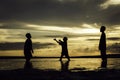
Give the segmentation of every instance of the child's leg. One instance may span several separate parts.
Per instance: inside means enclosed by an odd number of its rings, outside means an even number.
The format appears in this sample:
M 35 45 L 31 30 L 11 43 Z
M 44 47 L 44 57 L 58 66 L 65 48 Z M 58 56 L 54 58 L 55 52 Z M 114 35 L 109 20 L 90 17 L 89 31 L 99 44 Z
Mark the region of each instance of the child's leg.
M 68 54 L 65 55 L 65 56 L 68 60 L 69 62 L 70 60 L 70 58 Z
M 62 59 L 64 55 L 61 53 L 60 61 L 62 61 Z

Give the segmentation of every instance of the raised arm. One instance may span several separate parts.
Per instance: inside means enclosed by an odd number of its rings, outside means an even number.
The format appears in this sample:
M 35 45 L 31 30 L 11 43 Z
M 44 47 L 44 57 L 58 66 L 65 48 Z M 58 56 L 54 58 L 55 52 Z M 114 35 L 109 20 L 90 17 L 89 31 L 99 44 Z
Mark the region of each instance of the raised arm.
M 55 39 L 52 40 L 54 40 L 58 43 L 61 43 Z

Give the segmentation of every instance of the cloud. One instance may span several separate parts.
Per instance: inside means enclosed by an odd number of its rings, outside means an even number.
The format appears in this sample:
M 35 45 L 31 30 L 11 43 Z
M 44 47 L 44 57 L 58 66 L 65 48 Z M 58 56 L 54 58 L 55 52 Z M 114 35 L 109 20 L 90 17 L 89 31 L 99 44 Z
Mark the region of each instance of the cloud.
M 89 41 L 99 41 L 99 39 L 86 39 Z
M 23 50 L 24 48 L 24 42 L 8 42 L 10 43 L 7 42 L 5 43 L 0 43 L 0 50 Z M 33 49 L 38 49 L 45 48 L 49 48 L 50 46 L 54 46 L 56 44 L 50 43 L 39 43 L 35 42 L 37 43 L 33 43 Z
M 91 33 L 98 33 L 99 32 L 99 29 L 96 28 L 94 28 L 99 26 L 95 26 L 95 25 L 90 25 L 90 24 L 83 24 L 83 25 L 81 25 L 82 27 L 81 28 L 80 27 L 62 27 L 62 26 L 41 26 L 41 25 L 33 25 L 33 24 L 28 24 L 27 26 L 32 28 L 36 28 L 37 30 L 59 31 L 59 32 L 73 33 L 73 34 L 83 34 L 84 32 L 85 34 L 90 33 L 91 34 Z M 94 27 L 95 26 L 95 27 Z
M 87 22 L 91 22 L 91 21 L 95 22 L 94 21 L 90 19 L 93 18 L 94 13 L 96 13 L 96 12 L 99 7 L 97 5 L 101 3 L 101 1 L 91 0 L 93 1 L 87 0 L 24 0 L 10 0 L 12 1 L 6 0 L 1 0 L 0 6 L 1 10 L 0 21 L 6 21 L 13 20 L 26 22 L 31 23 L 46 25 L 54 25 L 65 26 L 69 26 L 78 25 L 86 21 Z
M 118 37 L 109 37 L 111 38 L 107 38 L 107 40 L 120 40 L 120 38 Z
M 109 51 L 112 53 L 120 53 L 120 43 L 115 43 L 113 44 L 108 46 L 107 49 Z
M 113 6 L 120 5 L 120 0 L 107 0 L 106 2 L 100 5 L 101 8 L 106 9 L 111 6 Z
M 92 24 L 96 23 L 99 26 L 104 25 L 108 25 L 106 26 L 110 27 L 110 25 L 115 25 L 120 24 L 120 7 L 118 6 L 113 6 L 106 9 L 105 10 L 101 9 L 100 5 L 106 3 L 106 0 L 97 0 L 99 1 L 94 0 L 90 1 L 92 0 L 10 0 L 12 1 L 6 0 L 1 0 L 0 5 L 1 14 L 0 15 L 0 21 L 2 22 L 6 22 L 13 21 L 13 23 L 16 21 L 23 22 L 31 24 L 46 26 L 52 26 L 69 27 L 77 27 L 81 28 L 84 26 L 79 26 L 84 24 L 84 23 L 88 24 Z M 18 25 L 15 26 L 19 26 L 15 28 L 20 28 L 20 26 Z M 21 25 L 21 28 L 25 28 L 24 26 L 22 27 Z M 10 28 L 13 28 L 11 25 Z M 113 0 L 114 2 L 117 0 Z M 112 0 L 107 0 L 110 1 Z
M 0 29 L 29 29 L 27 30 L 33 29 L 31 30 L 35 29 L 30 27 L 25 26 L 28 24 L 26 23 L 13 21 L 9 21 L 11 22 L 1 22 Z
M 120 40 L 120 38 L 118 37 L 110 37 L 108 38 L 107 39 L 107 40 L 118 41 Z M 101 39 L 86 39 L 89 41 L 99 41 Z M 94 36 L 95 36 L 95 35 L 94 34 Z

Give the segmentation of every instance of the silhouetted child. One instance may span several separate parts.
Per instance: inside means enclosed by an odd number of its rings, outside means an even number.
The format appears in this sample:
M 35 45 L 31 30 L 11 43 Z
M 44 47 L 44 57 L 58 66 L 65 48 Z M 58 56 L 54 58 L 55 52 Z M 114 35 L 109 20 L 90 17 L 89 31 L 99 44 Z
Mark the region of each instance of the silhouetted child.
M 68 54 L 67 41 L 68 40 L 67 37 L 64 37 L 62 42 L 61 40 L 57 41 L 58 40 L 54 39 L 57 43 L 59 43 L 60 46 L 61 44 L 62 50 L 60 60 L 61 61 L 64 55 L 70 62 L 69 54 Z
M 24 48 L 24 56 L 25 54 L 26 61 L 30 61 L 30 60 L 32 57 L 33 50 L 32 46 L 31 35 L 32 34 L 28 33 L 26 35 L 27 40 L 25 41 Z
M 106 36 L 104 32 L 106 28 L 105 26 L 101 26 L 100 30 L 101 34 L 102 32 L 99 44 L 99 49 L 101 53 L 102 60 L 107 60 L 106 51 Z

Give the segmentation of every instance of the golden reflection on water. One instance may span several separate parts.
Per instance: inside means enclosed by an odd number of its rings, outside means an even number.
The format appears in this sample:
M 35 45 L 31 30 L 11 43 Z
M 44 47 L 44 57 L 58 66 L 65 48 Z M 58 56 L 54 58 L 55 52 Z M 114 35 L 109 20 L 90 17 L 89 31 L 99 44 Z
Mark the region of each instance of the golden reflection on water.
M 67 61 L 66 59 L 63 59 L 63 61 L 59 61 L 59 59 L 54 59 L 44 60 L 43 58 L 43 62 L 41 58 L 40 62 L 35 62 L 33 63 L 34 67 L 34 68 L 43 69 L 48 69 L 61 70 L 61 71 L 64 70 L 76 70 L 74 69 L 81 70 L 94 70 L 101 66 L 101 59 L 92 59 L 88 58 L 87 60 L 87 58 L 75 59 L 72 58 L 71 61 Z
M 85 58 L 86 59 L 82 58 L 84 59 L 77 59 L 73 60 L 70 64 L 70 67 L 68 68 L 72 69 L 76 68 L 82 70 L 80 69 L 91 70 L 97 69 L 100 65 L 101 59 L 95 59 L 87 58 L 89 59 Z
M 36 59 L 32 59 L 30 63 L 30 65 L 32 65 L 32 67 L 28 65 L 26 67 L 26 64 L 25 59 L 0 59 L 0 70 L 7 70 L 22 69 L 26 69 L 24 68 L 29 67 L 29 68 L 33 69 L 46 70 L 50 70 L 65 71 L 87 71 L 92 70 L 107 69 L 120 69 L 120 58 L 108 58 L 107 62 L 104 62 L 100 59 L 102 58 L 71 58 L 71 61 L 67 61 L 67 59 L 63 59 L 63 61 L 59 61 L 59 58 L 40 58 Z

